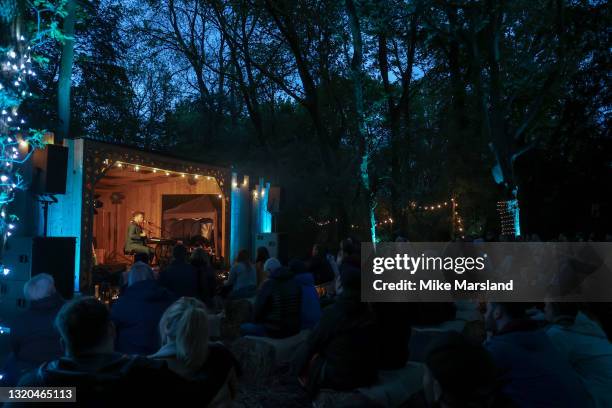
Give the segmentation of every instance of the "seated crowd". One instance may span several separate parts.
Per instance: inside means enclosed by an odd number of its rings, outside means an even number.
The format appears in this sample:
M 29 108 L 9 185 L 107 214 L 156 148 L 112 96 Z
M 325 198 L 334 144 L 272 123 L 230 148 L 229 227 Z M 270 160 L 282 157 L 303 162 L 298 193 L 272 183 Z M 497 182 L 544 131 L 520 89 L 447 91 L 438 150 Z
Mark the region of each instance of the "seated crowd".
M 306 330 L 305 340 L 294 352 L 291 374 L 314 401 L 322 390 L 349 392 L 378 385 L 382 373 L 401 370 L 414 361 L 424 366 L 420 391 L 406 396 L 406 407 L 612 407 L 612 346 L 601 322 L 609 320 L 610 309 L 598 304 L 546 303 L 537 319 L 532 304 L 488 302 L 481 320 L 483 336 L 440 330 L 424 347 L 422 357 L 410 346 L 414 327 L 434 327 L 455 319 L 454 303 L 362 303 L 360 245 L 349 239 L 341 242 L 337 258 L 317 244 L 308 260 L 293 259 L 284 265 L 261 247 L 253 264 L 247 251 L 240 251 L 226 282 L 218 287 L 208 254 L 196 248 L 190 256 L 182 244 L 174 247 L 172 264 L 157 274 L 142 257 L 131 266 L 119 299 L 109 307 L 93 298 L 85 297 L 66 302 L 55 292 L 53 278 L 43 273 L 34 277 L 23 288 L 30 307 L 11 330 L 11 354 L 5 366 L 3 385 L 44 386 L 76 386 L 81 406 L 107 406 L 120 395 L 136 403 L 182 401 L 181 405 L 216 406 L 229 404 L 236 396 L 241 364 L 224 345 L 210 340 L 209 315 L 217 311 L 217 304 L 240 301 L 251 303 L 251 319 L 239 325 L 242 336 L 286 339 Z

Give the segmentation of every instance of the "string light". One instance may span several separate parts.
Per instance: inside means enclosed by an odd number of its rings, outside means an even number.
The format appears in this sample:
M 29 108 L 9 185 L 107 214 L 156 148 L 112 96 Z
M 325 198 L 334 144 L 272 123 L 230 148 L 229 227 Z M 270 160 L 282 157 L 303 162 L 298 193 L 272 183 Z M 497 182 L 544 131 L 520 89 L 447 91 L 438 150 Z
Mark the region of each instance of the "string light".
M 130 170 L 131 169 L 136 172 L 142 172 L 146 173 L 148 171 L 156 174 L 159 172 L 163 172 L 166 176 L 170 176 L 173 174 L 180 175 L 181 179 L 187 177 L 188 173 L 179 172 L 175 172 L 170 170 L 161 170 L 158 168 L 150 167 L 139 164 L 134 164 L 134 165 L 123 162 L 117 161 L 115 164 L 116 167 L 126 170 Z M 199 179 L 201 175 L 194 174 L 192 179 Z M 207 180 L 214 180 L 215 178 L 207 175 Z M 109 160 L 105 158 L 104 163 L 108 165 Z
M 45 144 L 44 139 L 45 130 L 22 129 L 22 125 L 26 125 L 26 119 L 19 114 L 19 107 L 26 98 L 33 95 L 28 90 L 28 78 L 36 75 L 31 65 L 30 48 L 17 44 L 13 47 L 5 50 L 0 55 L 0 67 L 2 71 L 2 79 L 7 81 L 0 84 L 0 166 L 1 170 L 0 179 L 0 246 L 4 246 L 6 239 L 11 236 L 18 227 L 18 218 L 13 214 L 8 213 L 8 205 L 14 201 L 17 190 L 25 190 L 27 186 L 19 170 L 20 166 L 29 160 L 35 149 L 43 148 Z M 10 269 L 0 263 L 0 269 L 5 276 L 10 273 Z M 26 39 L 22 34 L 18 40 L 25 43 Z
M 518 200 L 514 199 L 515 200 L 501 201 L 497 201 L 497 210 L 499 214 L 500 218 L 501 230 L 502 235 L 513 236 L 520 236 L 520 226 L 518 223 L 518 215 L 519 209 L 518 204 Z
M 458 204 L 455 198 L 453 197 L 445 201 L 437 203 L 424 205 L 418 203 L 414 201 L 410 202 L 409 207 L 415 209 L 425 210 L 426 212 L 430 212 L 449 208 L 449 206 L 454 210 L 452 214 L 454 219 L 453 226 L 454 231 L 464 232 L 465 228 L 463 225 L 463 221 L 458 211 L 456 211 Z M 337 219 L 321 220 L 316 220 L 309 215 L 308 220 L 320 227 L 327 226 L 337 222 Z M 386 218 L 376 223 L 375 226 L 379 227 L 393 224 L 393 218 Z M 356 229 L 360 227 L 355 224 L 351 224 L 351 229 Z

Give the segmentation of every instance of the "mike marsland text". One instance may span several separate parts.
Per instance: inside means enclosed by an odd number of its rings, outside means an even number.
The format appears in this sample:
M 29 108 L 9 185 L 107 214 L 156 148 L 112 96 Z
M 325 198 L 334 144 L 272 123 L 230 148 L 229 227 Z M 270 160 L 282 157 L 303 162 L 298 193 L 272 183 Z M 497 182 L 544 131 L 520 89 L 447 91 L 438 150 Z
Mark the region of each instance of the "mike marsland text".
M 480 291 L 512 291 L 514 281 L 510 280 L 506 282 L 494 282 L 487 280 L 483 282 L 470 282 L 466 280 L 456 280 L 451 283 L 435 279 L 419 280 L 418 282 L 407 280 L 402 280 L 395 282 L 385 282 L 382 280 L 373 280 L 373 286 L 374 290 L 379 291 L 465 291 L 469 292 Z

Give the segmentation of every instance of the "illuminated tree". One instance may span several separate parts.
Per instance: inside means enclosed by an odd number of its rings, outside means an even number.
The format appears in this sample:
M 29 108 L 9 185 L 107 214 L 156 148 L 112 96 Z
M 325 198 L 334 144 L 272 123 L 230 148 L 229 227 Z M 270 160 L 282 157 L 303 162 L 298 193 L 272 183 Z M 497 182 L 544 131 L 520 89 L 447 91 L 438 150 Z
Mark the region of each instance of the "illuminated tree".
M 37 52 L 48 42 L 66 40 L 59 28 L 59 20 L 66 16 L 65 1 L 49 1 L 36 0 L 24 2 L 5 2 L 0 5 L 2 11 L 0 15 L 3 28 L 0 52 L 0 255 L 6 240 L 17 227 L 18 218 L 9 212 L 9 204 L 13 202 L 18 191 L 27 189 L 27 185 L 20 171 L 20 166 L 28 160 L 35 149 L 43 148 L 45 130 L 33 129 L 29 127 L 28 120 L 20 112 L 20 108 L 25 99 L 36 97 L 28 90 L 28 80 L 36 76 L 34 65 L 47 62 L 45 58 Z M 8 273 L 8 268 L 0 267 L 4 273 Z

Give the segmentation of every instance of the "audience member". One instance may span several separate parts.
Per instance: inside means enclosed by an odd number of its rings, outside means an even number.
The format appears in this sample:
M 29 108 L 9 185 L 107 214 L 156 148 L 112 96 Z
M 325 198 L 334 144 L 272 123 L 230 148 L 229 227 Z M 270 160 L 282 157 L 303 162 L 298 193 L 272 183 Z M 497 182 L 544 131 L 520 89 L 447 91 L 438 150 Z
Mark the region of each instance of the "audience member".
M 348 390 L 373 384 L 377 378 L 377 346 L 373 315 L 370 312 L 367 304 L 360 301 L 361 272 L 355 265 L 359 264 L 358 258 L 355 262 L 343 262 L 341 269 L 341 277 L 344 290 L 337 298 L 336 302 L 323 310 L 320 322 L 314 329 L 306 342 L 297 353 L 294 368 L 302 384 L 312 396 L 321 388 L 329 388 L 337 390 Z
M 140 262 L 144 263 L 148 265 L 150 261 L 150 260 L 149 256 L 145 253 L 135 253 L 134 256 L 134 263 L 139 262 Z
M 612 342 L 612 302 L 589 302 L 584 305 L 585 309 L 587 309 L 591 318 L 597 321 L 597 322 L 602 328 L 606 334 L 608 338 L 608 340 Z
M 159 338 L 157 334 L 157 327 L 161 316 L 167 307 L 174 302 L 176 296 L 158 283 L 154 278 L 151 268 L 143 264 L 134 264 L 129 274 L 127 287 L 119 298 L 112 306 L 111 317 L 116 327 L 116 350 L 124 353 L 148 355 L 156 351 L 159 347 Z
M 200 286 L 197 273 L 194 267 L 188 261 L 188 252 L 186 246 L 179 244 L 173 248 L 173 259 L 169 266 L 160 272 L 159 283 L 173 293 L 178 297 L 195 297 L 199 296 L 198 290 Z
M 257 294 L 253 312 L 253 323 L 248 323 L 241 325 L 241 331 L 243 335 L 250 335 L 283 338 L 297 334 L 301 327 L 302 286 L 293 279 L 293 273 L 287 268 L 280 266 L 270 270 L 269 278 L 263 283 Z M 270 269 L 270 263 L 271 259 L 266 262 L 266 266 Z
M 251 264 L 248 251 L 244 249 L 239 252 L 236 260 L 229 272 L 228 280 L 226 281 L 225 286 L 230 288 L 230 298 L 246 298 L 254 295 L 257 287 L 257 276 L 255 267 Z
M 59 334 L 54 326 L 54 320 L 58 312 L 64 303 L 63 299 L 56 291 L 53 277 L 45 272 L 36 275 L 26 282 L 23 289 L 25 299 L 29 302 L 27 310 L 18 316 L 20 317 L 11 323 L 9 339 L 10 343 L 11 353 L 8 358 L 3 371 L 4 377 L 2 382 L 3 386 L 15 385 L 19 378 L 25 371 L 35 368 L 44 362 L 58 358 L 62 355 L 62 350 L 60 345 Z
M 593 397 L 597 407 L 612 407 L 612 345 L 608 340 L 606 334 L 597 322 L 589 317 L 586 312 L 578 311 L 577 303 L 565 303 L 548 304 L 546 308 L 552 325 L 547 329 L 546 333 L 557 350 L 571 365 L 578 373 Z
M 307 270 L 313 275 L 316 285 L 331 282 L 334 280 L 335 276 L 332 267 L 327 259 L 327 250 L 322 244 L 317 244 L 313 246 L 311 257 L 308 263 Z
M 399 303 L 381 302 L 371 304 L 372 310 L 376 319 L 376 332 L 378 340 L 377 344 L 379 356 L 378 364 L 378 368 L 384 370 L 389 370 L 398 369 L 404 367 L 409 357 L 409 344 L 412 327 L 416 320 L 416 311 L 415 304 L 409 302 Z
M 525 311 L 529 305 L 521 303 L 490 303 L 487 306 L 485 317 L 486 329 L 493 335 L 485 342 L 485 346 L 491 354 L 496 364 L 502 371 L 501 379 L 505 384 L 503 391 L 520 407 L 548 406 L 553 407 L 589 407 L 594 405 L 592 399 L 576 372 L 566 360 L 562 358 L 537 322 L 527 318 Z
M 216 292 L 216 278 L 214 269 L 212 267 L 209 254 L 202 248 L 196 248 L 191 255 L 190 262 L 195 269 L 198 282 L 198 290 L 199 298 L 211 309 L 213 305 L 213 298 Z
M 289 268 L 293 274 L 296 281 L 301 285 L 302 291 L 301 314 L 301 329 L 312 329 L 320 320 L 321 314 L 321 310 L 318 293 L 314 285 L 314 279 L 311 273 L 306 270 L 306 265 L 301 261 L 296 259 L 289 262 Z
M 546 302 L 544 308 L 545 319 L 551 324 L 563 327 L 568 327 L 574 324 L 575 319 L 579 309 L 579 304 L 574 302 Z
M 425 371 L 423 379 L 424 392 L 427 406 L 433 407 L 464 408 L 462 407 L 483 408 L 514 407 L 513 403 L 501 393 L 501 385 L 498 380 L 499 372 L 489 353 L 481 345 L 470 342 L 460 334 L 452 331 L 437 337 L 433 340 L 428 349 L 425 361 Z
M 359 250 L 358 246 L 355 241 L 351 238 L 346 238 L 340 242 L 338 254 L 336 258 L 334 270 L 335 275 L 335 290 L 336 294 L 340 294 L 342 291 L 342 285 L 340 275 L 340 267 L 342 264 L 344 259 L 354 255 L 359 255 Z
M 257 287 L 260 287 L 263 282 L 269 277 L 264 269 L 265 262 L 270 258 L 269 252 L 266 247 L 257 248 L 255 264 L 257 275 Z
M 166 361 L 170 370 L 182 377 L 194 382 L 198 390 L 201 406 L 224 406 L 229 405 L 236 395 L 238 365 L 231 353 L 221 343 L 209 343 L 208 330 L 208 319 L 205 305 L 200 301 L 194 298 L 183 297 L 171 305 L 164 313 L 159 324 L 162 346 L 151 358 Z
M 56 323 L 65 351 L 64 357 L 43 364 L 37 370 L 25 375 L 19 382 L 19 386 L 48 387 L 76 387 L 76 402 L 69 405 L 77 407 L 102 407 L 137 404 L 143 406 L 175 402 L 179 394 L 182 400 L 188 401 L 196 395 L 187 393 L 190 389 L 184 380 L 169 370 L 165 362 L 151 360 L 144 357 L 128 356 L 113 351 L 115 329 L 106 306 L 93 298 L 80 298 L 65 304 L 57 315 Z

